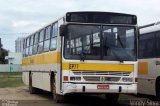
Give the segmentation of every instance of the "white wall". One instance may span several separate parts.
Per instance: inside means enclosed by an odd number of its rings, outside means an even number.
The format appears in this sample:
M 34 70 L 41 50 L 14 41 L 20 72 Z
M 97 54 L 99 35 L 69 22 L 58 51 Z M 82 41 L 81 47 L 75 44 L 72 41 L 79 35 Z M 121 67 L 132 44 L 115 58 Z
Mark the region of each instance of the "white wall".
M 22 53 L 17 53 L 9 52 L 9 56 L 8 54 L 9 62 L 8 60 L 9 64 L 11 63 L 14 64 L 22 64 Z M 11 58 L 13 59 L 10 59 Z

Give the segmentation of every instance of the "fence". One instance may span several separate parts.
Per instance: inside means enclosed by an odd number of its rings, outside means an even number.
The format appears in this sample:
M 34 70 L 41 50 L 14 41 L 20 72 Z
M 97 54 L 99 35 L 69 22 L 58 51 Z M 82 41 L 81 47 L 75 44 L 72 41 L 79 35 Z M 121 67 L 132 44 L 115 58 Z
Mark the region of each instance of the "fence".
M 21 72 L 22 68 L 21 65 L 17 64 L 0 64 L 0 72 Z

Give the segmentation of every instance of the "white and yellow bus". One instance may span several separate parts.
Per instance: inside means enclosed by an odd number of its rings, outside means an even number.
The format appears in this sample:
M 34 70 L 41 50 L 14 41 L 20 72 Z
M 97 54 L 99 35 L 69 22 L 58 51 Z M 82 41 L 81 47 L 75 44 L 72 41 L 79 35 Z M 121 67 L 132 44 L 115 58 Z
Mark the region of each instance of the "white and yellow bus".
M 37 88 L 48 91 L 53 92 L 54 99 L 60 103 L 65 94 L 77 93 L 98 94 L 105 94 L 108 100 L 117 101 L 119 93 L 124 93 L 133 94 L 137 93 L 137 76 L 138 72 L 137 53 L 137 35 L 138 30 L 137 23 L 137 19 L 135 15 L 117 13 L 105 12 L 67 12 L 65 16 L 35 32 L 29 36 L 25 40 L 24 46 L 23 71 L 23 80 L 25 84 L 29 85 L 30 93 L 36 93 Z
M 157 99 L 160 99 L 160 24 L 158 23 L 155 23 L 148 25 L 141 27 L 140 26 L 139 44 L 139 66 L 138 73 L 139 71 L 138 80 L 138 93 L 146 94 L 150 95 L 154 95 L 157 96 Z

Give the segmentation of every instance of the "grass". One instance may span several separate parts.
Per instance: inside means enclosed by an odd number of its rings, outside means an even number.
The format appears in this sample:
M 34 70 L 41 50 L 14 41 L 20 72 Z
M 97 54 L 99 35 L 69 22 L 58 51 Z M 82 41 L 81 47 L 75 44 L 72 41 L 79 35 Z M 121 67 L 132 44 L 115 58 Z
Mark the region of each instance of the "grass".
M 20 72 L 2 72 L 4 73 L 0 73 L 0 88 L 12 87 L 16 87 L 21 86 L 23 85 L 22 78 L 22 73 Z

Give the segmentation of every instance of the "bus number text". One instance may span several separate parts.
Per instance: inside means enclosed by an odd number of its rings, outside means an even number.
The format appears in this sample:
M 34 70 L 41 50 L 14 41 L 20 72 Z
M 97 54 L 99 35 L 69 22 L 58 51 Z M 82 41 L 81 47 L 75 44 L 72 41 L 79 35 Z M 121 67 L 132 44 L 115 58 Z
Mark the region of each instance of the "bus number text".
M 78 64 L 69 64 L 69 69 L 72 70 L 78 69 Z

